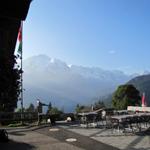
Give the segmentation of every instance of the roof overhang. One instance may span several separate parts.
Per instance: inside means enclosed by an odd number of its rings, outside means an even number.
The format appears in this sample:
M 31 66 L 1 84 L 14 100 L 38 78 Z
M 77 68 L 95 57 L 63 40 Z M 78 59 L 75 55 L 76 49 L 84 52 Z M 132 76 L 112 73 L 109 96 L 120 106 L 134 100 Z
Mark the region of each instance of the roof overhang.
M 0 3 L 0 16 L 4 17 L 9 18 L 20 20 L 25 20 L 29 9 L 29 6 L 32 0 L 1 0 Z
M 14 52 L 17 38 L 18 32 L 20 26 L 21 20 L 25 20 L 29 9 L 30 4 L 32 0 L 0 0 L 0 50 L 7 53 L 7 54 L 12 55 Z

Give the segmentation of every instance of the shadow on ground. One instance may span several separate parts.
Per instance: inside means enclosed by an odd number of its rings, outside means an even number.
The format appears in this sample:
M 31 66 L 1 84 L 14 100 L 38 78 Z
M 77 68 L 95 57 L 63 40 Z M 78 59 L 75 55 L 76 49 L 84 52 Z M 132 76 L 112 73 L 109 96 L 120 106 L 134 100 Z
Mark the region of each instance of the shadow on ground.
M 26 134 L 18 132 L 13 132 L 8 134 L 18 136 L 22 136 L 26 135 Z
M 150 136 L 150 128 L 149 128 L 147 129 L 146 130 L 135 133 L 136 135 L 143 136 L 147 136 L 145 135 Z
M 35 146 L 25 143 L 17 142 L 10 140 L 9 142 L 5 143 L 0 143 L 0 149 L 3 150 L 30 150 L 35 148 Z

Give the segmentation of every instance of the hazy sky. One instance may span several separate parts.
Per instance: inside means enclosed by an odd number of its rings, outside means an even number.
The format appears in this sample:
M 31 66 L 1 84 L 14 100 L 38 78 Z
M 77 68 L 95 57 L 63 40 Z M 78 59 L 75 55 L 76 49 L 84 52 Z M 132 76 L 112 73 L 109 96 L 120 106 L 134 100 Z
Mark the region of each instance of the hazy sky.
M 27 18 L 24 24 L 23 37 L 23 43 L 24 59 L 34 55 L 45 54 L 53 58 L 61 59 L 68 64 L 87 66 L 93 66 L 111 70 L 115 69 L 119 69 L 128 73 L 139 72 L 146 70 L 150 70 L 150 0 L 34 0 L 31 4 Z

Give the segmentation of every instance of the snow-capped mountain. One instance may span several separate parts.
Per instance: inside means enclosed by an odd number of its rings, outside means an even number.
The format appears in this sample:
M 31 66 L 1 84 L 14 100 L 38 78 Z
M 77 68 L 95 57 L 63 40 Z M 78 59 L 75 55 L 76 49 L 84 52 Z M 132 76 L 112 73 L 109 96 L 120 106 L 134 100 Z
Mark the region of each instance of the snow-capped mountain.
M 25 103 L 30 103 L 31 102 L 35 103 L 37 98 L 41 100 L 46 103 L 52 102 L 52 104 L 59 106 L 66 110 L 71 110 L 73 106 L 74 106 L 78 103 L 83 104 L 90 103 L 93 97 L 104 96 L 113 92 L 118 85 L 125 83 L 132 78 L 120 71 L 114 70 L 115 71 L 104 70 L 100 68 L 92 67 L 87 67 L 71 65 L 68 65 L 64 62 L 60 60 L 56 59 L 49 58 L 48 56 L 42 55 L 37 55 L 39 56 L 34 56 L 25 60 L 24 61 L 24 86 L 26 90 L 24 94 Z

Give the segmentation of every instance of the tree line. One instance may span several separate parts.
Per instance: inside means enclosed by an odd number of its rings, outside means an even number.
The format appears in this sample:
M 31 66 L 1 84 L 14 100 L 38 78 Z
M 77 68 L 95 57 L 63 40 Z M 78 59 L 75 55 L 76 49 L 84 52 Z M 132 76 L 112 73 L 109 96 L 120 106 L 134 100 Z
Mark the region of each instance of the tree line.
M 55 114 L 53 115 L 57 114 L 61 114 L 64 112 L 58 108 L 54 106 L 53 107 L 50 101 L 47 107 L 47 111 L 46 114 L 50 114 L 52 115 Z M 27 112 L 38 112 L 38 106 L 36 106 L 32 103 L 30 103 L 28 107 L 22 109 L 25 109 L 22 111 Z M 16 108 L 16 112 L 21 112 L 21 108 L 17 109 Z
M 75 112 L 78 113 L 92 111 L 100 109 L 105 108 L 111 107 L 117 110 L 126 110 L 128 106 L 141 106 L 141 98 L 140 93 L 133 85 L 129 84 L 124 84 L 126 85 L 122 85 L 118 86 L 117 90 L 113 93 L 111 101 L 110 100 L 111 104 L 109 105 L 105 104 L 104 100 L 101 98 L 100 98 L 95 102 L 94 103 L 89 105 L 85 105 L 77 104 L 75 108 Z M 53 107 L 51 103 L 51 101 L 48 106 L 47 113 L 48 114 L 62 114 L 63 112 L 63 111 L 58 109 L 57 107 Z M 32 103 L 23 111 L 28 112 L 38 112 L 37 107 L 35 107 Z
M 126 84 L 118 86 L 117 90 L 112 94 L 113 95 L 109 97 L 105 103 L 105 100 L 100 99 L 95 102 L 95 103 L 88 106 L 84 105 L 77 104 L 75 110 L 78 113 L 83 112 L 96 110 L 98 109 L 110 107 L 115 109 L 118 110 L 126 110 L 128 106 L 141 106 L 141 96 L 139 91 L 131 84 Z

